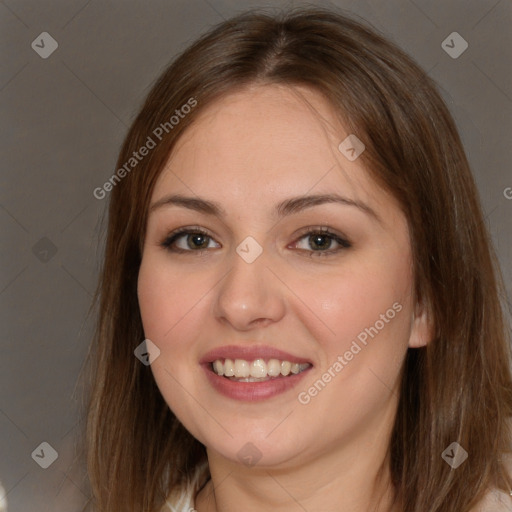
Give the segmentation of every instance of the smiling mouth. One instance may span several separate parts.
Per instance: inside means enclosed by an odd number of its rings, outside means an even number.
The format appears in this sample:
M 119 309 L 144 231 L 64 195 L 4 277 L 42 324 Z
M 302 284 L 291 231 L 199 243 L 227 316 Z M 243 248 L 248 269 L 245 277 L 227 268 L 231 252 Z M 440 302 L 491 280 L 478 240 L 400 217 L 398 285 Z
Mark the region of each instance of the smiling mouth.
M 242 359 L 218 359 L 210 363 L 210 368 L 216 375 L 224 377 L 232 381 L 241 382 L 264 382 L 270 380 L 296 375 L 306 370 L 312 366 L 310 363 L 294 363 L 284 360 L 272 359 L 266 360 L 261 358 L 250 361 Z

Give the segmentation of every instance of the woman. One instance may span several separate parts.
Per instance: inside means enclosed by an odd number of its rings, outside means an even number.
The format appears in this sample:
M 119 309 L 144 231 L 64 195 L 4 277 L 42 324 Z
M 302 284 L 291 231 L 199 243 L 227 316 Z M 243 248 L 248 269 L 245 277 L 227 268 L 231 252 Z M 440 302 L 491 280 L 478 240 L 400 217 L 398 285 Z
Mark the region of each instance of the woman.
M 457 512 L 510 510 L 512 481 L 509 468 L 512 398 L 509 342 L 499 298 L 503 292 L 473 180 L 454 123 L 430 78 L 394 45 L 360 23 L 322 9 L 302 9 L 275 17 L 252 12 L 226 21 L 196 42 L 173 63 L 154 86 L 124 141 L 115 173 L 102 189 L 111 193 L 106 253 L 99 289 L 99 320 L 93 359 L 96 368 L 88 418 L 89 469 L 98 511 L 210 511 L 259 510 Z

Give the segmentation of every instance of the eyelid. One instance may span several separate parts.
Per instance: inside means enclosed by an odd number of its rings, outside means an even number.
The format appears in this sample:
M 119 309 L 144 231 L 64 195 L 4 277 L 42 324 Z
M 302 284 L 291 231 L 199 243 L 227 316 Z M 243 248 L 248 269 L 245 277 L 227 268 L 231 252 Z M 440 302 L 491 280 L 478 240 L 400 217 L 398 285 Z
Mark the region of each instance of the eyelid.
M 336 249 L 313 251 L 315 250 L 299 249 L 299 251 L 309 253 L 310 257 L 317 256 L 326 256 L 336 254 L 345 249 L 352 247 L 352 244 L 344 234 L 337 232 L 326 226 L 318 225 L 316 226 L 308 226 L 301 229 L 295 236 L 292 245 L 296 245 L 300 240 L 308 235 L 311 236 L 317 234 L 321 234 L 327 236 L 332 240 L 339 244 L 340 248 Z M 170 252 L 179 253 L 195 253 L 195 255 L 202 255 L 210 249 L 200 249 L 196 250 L 176 248 L 170 248 L 173 243 L 184 235 L 196 234 L 200 234 L 218 243 L 209 231 L 199 226 L 183 226 L 173 231 L 164 238 L 160 245 Z
M 311 234 L 320 233 L 329 235 L 333 237 L 337 237 L 344 240 L 345 242 L 350 243 L 348 237 L 344 234 L 327 226 L 323 225 L 312 225 L 300 229 L 297 235 L 301 237 L 307 234 Z
M 214 240 L 214 236 L 209 232 L 205 229 L 199 226 L 185 226 L 178 228 L 167 235 L 161 243 L 159 244 L 170 251 L 172 251 L 169 246 L 173 243 L 179 238 L 184 235 L 189 234 L 200 234 Z M 197 251 L 176 249 L 175 252 L 195 252 L 197 253 L 205 251 L 203 250 L 199 250 Z
M 297 250 L 308 253 L 310 257 L 334 256 L 346 249 L 352 247 L 352 243 L 346 235 L 337 232 L 326 226 L 309 226 L 299 230 L 298 236 L 292 245 L 296 245 L 300 240 L 308 235 L 312 236 L 316 234 L 326 235 L 332 240 L 336 242 L 340 247 L 336 249 L 322 250 L 315 251 L 311 250 L 299 249 Z

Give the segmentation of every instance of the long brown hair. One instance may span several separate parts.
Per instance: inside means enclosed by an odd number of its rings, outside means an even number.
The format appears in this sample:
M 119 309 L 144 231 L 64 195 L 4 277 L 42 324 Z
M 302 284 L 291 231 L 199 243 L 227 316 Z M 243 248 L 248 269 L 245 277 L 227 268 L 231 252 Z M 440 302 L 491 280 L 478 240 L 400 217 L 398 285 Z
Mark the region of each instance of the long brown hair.
M 274 16 L 259 12 L 246 13 L 224 22 L 210 31 L 180 55 L 155 83 L 126 137 L 115 169 L 126 168 L 112 181 L 105 255 L 97 293 L 98 325 L 90 356 L 92 378 L 87 423 L 87 448 L 89 476 L 98 512 L 152 512 L 160 509 L 169 491 L 183 485 L 198 465 L 206 460 L 205 448 L 186 431 L 163 400 L 149 369 L 134 357 L 134 349 L 145 339 L 137 301 L 137 283 L 149 202 L 154 184 L 178 138 L 204 108 L 220 97 L 253 83 L 306 85 L 327 97 L 349 133 L 355 133 L 367 146 L 360 158 L 376 181 L 397 198 L 409 224 L 414 264 L 416 300 L 429 310 L 435 326 L 435 337 L 425 348 L 409 349 L 404 364 L 400 399 L 390 446 L 391 475 L 398 502 L 406 512 L 468 512 L 492 485 L 508 490 L 512 484 L 499 459 L 511 449 L 507 420 L 512 417 L 512 389 L 510 340 L 500 299 L 505 293 L 484 221 L 478 195 L 456 127 L 432 80 L 402 51 L 365 24 L 336 13 L 311 7 Z M 440 455 L 455 440 L 469 452 L 469 460 L 454 471 Z M 157 145 L 131 169 L 125 165 L 142 146 L 148 143 L 149 136 Z M 169 121 L 183 105 L 195 103 L 177 122 Z

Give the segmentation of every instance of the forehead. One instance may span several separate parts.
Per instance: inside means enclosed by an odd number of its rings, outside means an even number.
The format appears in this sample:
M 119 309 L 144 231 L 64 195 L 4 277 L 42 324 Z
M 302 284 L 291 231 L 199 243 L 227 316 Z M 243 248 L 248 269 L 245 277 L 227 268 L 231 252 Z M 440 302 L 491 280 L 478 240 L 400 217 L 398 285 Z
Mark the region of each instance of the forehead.
M 375 202 L 383 194 L 372 181 L 363 165 L 358 160 L 349 161 L 337 147 L 349 134 L 340 122 L 333 106 L 319 93 L 305 87 L 274 85 L 257 85 L 227 95 L 205 107 L 178 141 L 155 187 L 153 197 L 154 201 L 170 191 L 224 199 L 228 191 L 231 199 L 241 201 L 240 206 L 247 206 L 247 201 L 262 201 L 264 197 L 274 197 L 306 194 L 310 192 L 320 193 L 337 192 L 365 202 L 372 197 Z
M 332 126 L 334 118 L 330 107 L 320 95 L 309 90 L 273 85 L 255 86 L 223 97 L 205 108 L 177 144 L 170 159 L 182 161 L 193 156 L 197 159 L 201 157 L 215 162 L 218 158 L 242 170 L 250 164 L 249 157 L 260 163 L 267 161 L 271 167 L 276 160 L 284 157 L 292 163 L 307 156 L 307 161 L 314 161 L 311 147 L 330 149 L 330 144 L 326 137 L 325 129 L 329 128 L 331 143 L 344 134 L 340 132 L 341 126 Z M 190 154 L 191 145 L 194 155 Z

